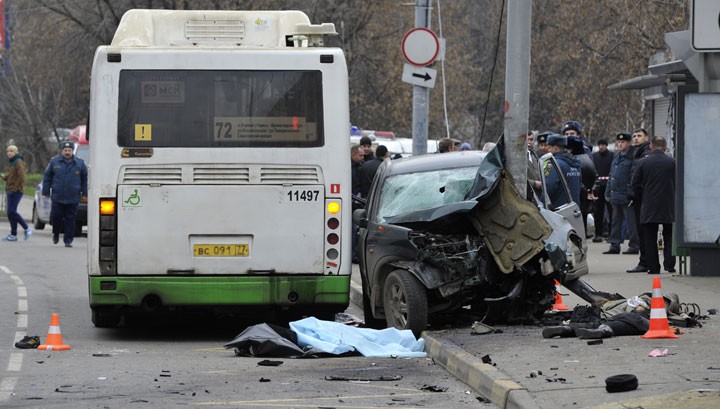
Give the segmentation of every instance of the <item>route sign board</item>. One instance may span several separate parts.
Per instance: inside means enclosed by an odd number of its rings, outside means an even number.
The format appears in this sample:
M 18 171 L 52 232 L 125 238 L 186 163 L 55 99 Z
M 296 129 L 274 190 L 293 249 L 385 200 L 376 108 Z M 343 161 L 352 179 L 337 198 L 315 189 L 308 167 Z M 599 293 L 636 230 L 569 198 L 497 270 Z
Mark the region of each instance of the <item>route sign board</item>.
M 402 41 L 402 47 L 403 55 L 407 62 L 413 65 L 423 67 L 433 63 L 436 59 L 440 50 L 440 43 L 435 33 L 427 28 L 415 28 L 406 33 Z
M 690 22 L 691 32 L 691 45 L 694 50 L 700 52 L 716 52 L 720 51 L 720 1 L 714 0 L 692 0 Z

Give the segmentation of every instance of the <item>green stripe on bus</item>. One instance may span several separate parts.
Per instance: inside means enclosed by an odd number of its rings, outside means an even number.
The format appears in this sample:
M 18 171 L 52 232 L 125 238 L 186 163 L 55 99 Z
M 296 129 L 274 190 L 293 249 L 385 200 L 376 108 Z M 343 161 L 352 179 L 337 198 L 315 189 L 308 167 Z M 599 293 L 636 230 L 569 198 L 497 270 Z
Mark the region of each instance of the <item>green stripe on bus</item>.
M 139 306 L 145 296 L 152 295 L 160 297 L 163 306 L 253 306 L 262 305 L 291 306 L 308 306 L 328 304 L 349 304 L 350 275 L 337 276 L 312 277 L 304 276 L 203 276 L 199 277 L 171 276 L 89 276 L 90 294 L 90 306 Z M 292 293 L 297 294 L 297 302 L 291 302 L 287 297 Z M 106 289 L 114 281 L 114 290 L 101 290 L 101 282 Z

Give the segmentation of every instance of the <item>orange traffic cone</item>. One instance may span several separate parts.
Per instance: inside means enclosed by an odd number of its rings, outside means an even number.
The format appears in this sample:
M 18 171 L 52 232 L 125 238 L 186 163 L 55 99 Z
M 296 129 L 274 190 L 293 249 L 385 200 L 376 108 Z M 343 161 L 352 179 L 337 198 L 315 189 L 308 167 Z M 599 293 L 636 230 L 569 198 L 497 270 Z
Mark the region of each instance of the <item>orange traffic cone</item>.
M 653 279 L 653 284 L 651 306 L 649 329 L 645 334 L 640 337 L 650 339 L 661 338 L 678 338 L 678 336 L 670 329 L 666 311 L 664 298 L 662 292 L 661 285 L 659 276 Z
M 50 325 L 46 341 L 46 344 L 41 345 L 36 349 L 43 350 L 70 350 L 70 346 L 63 344 L 62 336 L 59 323 L 59 317 L 57 313 L 53 313 L 51 317 Z
M 552 310 L 555 311 L 568 311 L 568 307 L 563 303 L 562 296 L 558 290 L 558 288 L 560 284 L 556 279 L 555 282 L 556 289 L 555 296 L 555 302 L 552 306 Z

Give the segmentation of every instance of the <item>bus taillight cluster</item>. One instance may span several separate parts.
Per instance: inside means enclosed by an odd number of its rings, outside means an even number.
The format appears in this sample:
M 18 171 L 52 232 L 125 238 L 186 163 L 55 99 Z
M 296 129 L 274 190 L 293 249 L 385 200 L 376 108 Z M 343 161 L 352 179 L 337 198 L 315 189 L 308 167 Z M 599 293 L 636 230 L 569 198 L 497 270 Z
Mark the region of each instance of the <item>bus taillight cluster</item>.
M 339 199 L 328 199 L 326 202 L 326 218 L 325 236 L 326 240 L 325 245 L 325 259 L 326 273 L 333 274 L 337 274 L 339 265 L 341 239 L 340 241 L 341 234 L 340 211 L 341 207 Z
M 100 211 L 99 254 L 99 262 L 100 270 L 102 275 L 115 275 L 117 271 L 116 261 L 117 257 L 116 210 L 116 202 L 114 198 L 101 198 L 99 205 Z

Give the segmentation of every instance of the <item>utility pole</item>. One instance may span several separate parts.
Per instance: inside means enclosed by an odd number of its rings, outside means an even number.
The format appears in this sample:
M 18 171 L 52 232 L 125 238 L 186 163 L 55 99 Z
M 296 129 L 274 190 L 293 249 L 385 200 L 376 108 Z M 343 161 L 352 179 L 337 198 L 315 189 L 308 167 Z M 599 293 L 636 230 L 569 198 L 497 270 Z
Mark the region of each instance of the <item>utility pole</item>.
M 412 135 L 413 139 L 412 156 L 422 155 L 427 153 L 428 126 L 429 110 L 429 88 L 416 85 L 413 85 Z M 430 28 L 430 0 L 416 0 L 415 13 L 415 28 Z
M 515 187 L 522 196 L 526 195 L 528 157 L 527 156 L 527 141 L 529 106 L 529 79 L 531 31 L 531 21 L 532 0 L 509 0 L 507 14 L 506 69 L 505 94 L 504 138 L 506 158 L 506 168 L 513 177 L 515 182 Z

